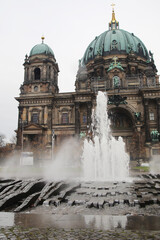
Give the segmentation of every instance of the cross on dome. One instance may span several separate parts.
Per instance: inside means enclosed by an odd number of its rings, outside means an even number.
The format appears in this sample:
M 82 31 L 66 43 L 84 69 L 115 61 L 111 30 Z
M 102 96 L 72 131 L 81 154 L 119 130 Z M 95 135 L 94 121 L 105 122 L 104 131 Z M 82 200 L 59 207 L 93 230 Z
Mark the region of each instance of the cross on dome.
M 119 22 L 116 20 L 115 15 L 114 9 L 115 5 L 115 4 L 112 3 L 111 5 L 112 7 L 112 19 L 110 23 L 109 24 L 109 28 L 110 30 L 114 29 L 118 29 L 119 25 Z
M 44 43 L 44 41 L 45 37 L 43 36 L 40 38 L 42 39 L 42 43 Z
M 112 7 L 112 11 L 114 11 L 115 4 L 112 3 L 111 5 Z
M 118 65 L 117 64 L 118 57 L 116 56 L 113 57 L 114 65 Z

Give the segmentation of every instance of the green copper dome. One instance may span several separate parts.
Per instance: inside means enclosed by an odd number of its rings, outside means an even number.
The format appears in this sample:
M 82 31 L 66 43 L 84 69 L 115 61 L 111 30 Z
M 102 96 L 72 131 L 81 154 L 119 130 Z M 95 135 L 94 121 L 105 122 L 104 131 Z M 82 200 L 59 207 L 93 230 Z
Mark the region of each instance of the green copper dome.
M 87 64 L 90 60 L 94 59 L 97 55 L 101 56 L 126 54 L 125 55 L 132 53 L 130 54 L 133 54 L 143 57 L 146 61 L 149 60 L 149 55 L 147 50 L 143 42 L 137 37 L 133 34 L 121 29 L 119 29 L 119 22 L 116 20 L 115 15 L 114 8 L 113 8 L 112 9 L 112 19 L 109 24 L 109 30 L 103 33 L 97 37 L 91 42 L 86 50 L 81 62 L 83 66 L 84 65 Z M 115 4 L 112 4 L 112 8 L 114 5 Z
M 54 56 L 54 54 L 52 50 L 48 45 L 43 43 L 43 39 L 42 38 L 42 43 L 40 44 L 35 45 L 31 50 L 30 53 L 30 57 L 34 55 L 43 54 L 48 55 L 50 55 Z
M 103 56 L 121 54 L 128 54 L 132 52 L 136 55 L 140 56 L 148 60 L 149 58 L 148 52 L 145 46 L 141 40 L 132 33 L 130 33 L 121 29 L 111 29 L 107 31 L 106 31 L 94 39 L 89 45 L 85 52 L 84 56 L 82 60 L 82 64 L 87 64 L 90 60 L 94 59 L 97 55 Z

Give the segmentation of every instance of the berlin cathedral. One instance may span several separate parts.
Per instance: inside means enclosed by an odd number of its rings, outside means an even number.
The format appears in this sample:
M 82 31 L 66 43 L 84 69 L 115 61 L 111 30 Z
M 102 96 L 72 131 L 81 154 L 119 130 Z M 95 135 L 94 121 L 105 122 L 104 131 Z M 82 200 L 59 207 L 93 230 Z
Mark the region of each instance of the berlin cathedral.
M 87 136 L 91 123 L 92 110 L 96 107 L 96 96 L 98 91 L 107 92 L 108 98 L 108 113 L 111 124 L 112 134 L 117 138 L 121 135 L 126 145 L 126 150 L 129 154 L 131 160 L 140 159 L 148 159 L 154 155 L 160 155 L 160 89 L 159 78 L 154 61 L 152 52 L 148 50 L 142 41 L 135 35 L 119 28 L 119 23 L 116 19 L 114 9 L 112 11 L 112 17 L 107 30 L 94 39 L 88 46 L 82 59 L 80 60 L 75 82 L 75 92 L 63 93 L 59 93 L 58 80 L 59 67 L 53 51 L 44 41 L 44 37 L 42 37 L 42 43 L 36 45 L 31 49 L 30 54 L 25 56 L 24 67 L 24 80 L 20 88 L 20 96 L 15 98 L 19 103 L 19 110 L 17 136 L 17 146 L 21 147 L 25 150 L 36 143 L 39 148 L 43 148 L 51 151 L 53 136 L 55 148 L 65 139 L 75 136 Z

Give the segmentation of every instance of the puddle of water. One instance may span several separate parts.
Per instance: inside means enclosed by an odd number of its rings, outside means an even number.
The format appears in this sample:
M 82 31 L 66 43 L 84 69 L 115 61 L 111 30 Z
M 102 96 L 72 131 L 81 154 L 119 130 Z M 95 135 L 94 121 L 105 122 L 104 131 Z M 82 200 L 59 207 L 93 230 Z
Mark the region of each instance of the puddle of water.
M 2 212 L 0 212 L 0 227 L 3 226 L 1 227 L 5 226 L 9 226 L 10 227 L 14 225 L 15 224 L 15 220 L 14 217 L 15 217 L 14 213 Z
M 155 230 L 155 231 L 160 229 L 160 216 L 120 216 L 98 215 L 82 215 L 78 214 L 70 215 L 62 215 L 44 214 L 22 213 L 16 213 L 0 212 L 0 227 L 15 226 L 28 227 L 32 227 L 43 228 L 48 227 L 69 229 L 73 228 L 88 228 L 92 229 L 111 230 L 117 228 L 122 228 L 128 230 Z

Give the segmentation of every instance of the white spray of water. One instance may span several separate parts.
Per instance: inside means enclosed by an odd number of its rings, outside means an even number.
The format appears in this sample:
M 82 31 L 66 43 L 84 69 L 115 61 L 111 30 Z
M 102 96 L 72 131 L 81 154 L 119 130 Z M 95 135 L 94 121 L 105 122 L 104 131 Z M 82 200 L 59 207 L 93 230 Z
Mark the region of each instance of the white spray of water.
M 107 98 L 106 93 L 98 92 L 97 101 L 97 106 L 92 118 L 93 132 L 93 139 L 88 141 L 87 138 L 84 142 L 84 146 L 82 158 L 83 165 L 84 179 L 92 181 L 122 181 L 127 179 L 129 175 L 129 157 L 125 150 L 125 144 L 120 136 L 118 140 L 117 140 L 112 136 L 110 126 L 110 122 L 108 117 L 107 108 Z
M 150 173 L 155 174 L 159 174 L 160 172 L 160 155 L 153 155 L 149 164 L 150 169 Z
M 48 166 L 47 165 L 44 172 L 44 176 L 46 179 L 57 180 L 55 181 L 62 180 L 73 180 L 78 179 L 81 177 L 82 171 L 81 166 L 80 159 L 82 148 L 78 139 L 73 137 L 69 138 L 62 143 L 56 153 L 54 153 L 53 158 L 51 162 Z

